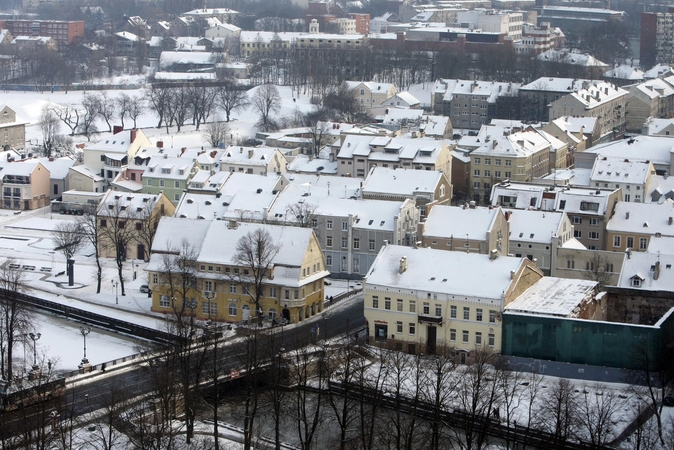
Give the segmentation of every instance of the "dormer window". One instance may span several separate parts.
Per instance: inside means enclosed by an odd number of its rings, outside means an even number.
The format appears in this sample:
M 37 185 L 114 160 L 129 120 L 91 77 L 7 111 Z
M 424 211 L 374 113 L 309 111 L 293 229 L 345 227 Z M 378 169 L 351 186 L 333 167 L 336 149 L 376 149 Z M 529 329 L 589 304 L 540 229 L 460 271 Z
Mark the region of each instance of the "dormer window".
M 637 274 L 630 278 L 630 286 L 635 287 L 641 287 L 642 283 L 644 279 L 642 277 Z

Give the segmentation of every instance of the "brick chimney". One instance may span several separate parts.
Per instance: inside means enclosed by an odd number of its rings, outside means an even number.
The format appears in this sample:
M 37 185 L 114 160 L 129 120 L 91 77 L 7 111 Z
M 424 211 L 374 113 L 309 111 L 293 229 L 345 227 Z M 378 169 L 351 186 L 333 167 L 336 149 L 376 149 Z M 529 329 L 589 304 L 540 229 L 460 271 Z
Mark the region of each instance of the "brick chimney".
M 137 134 L 137 129 L 133 129 L 131 130 L 130 131 L 130 143 L 133 143 L 135 141 Z
M 113 134 L 115 134 L 119 133 L 123 131 L 123 127 L 118 125 L 114 125 L 113 128 Z

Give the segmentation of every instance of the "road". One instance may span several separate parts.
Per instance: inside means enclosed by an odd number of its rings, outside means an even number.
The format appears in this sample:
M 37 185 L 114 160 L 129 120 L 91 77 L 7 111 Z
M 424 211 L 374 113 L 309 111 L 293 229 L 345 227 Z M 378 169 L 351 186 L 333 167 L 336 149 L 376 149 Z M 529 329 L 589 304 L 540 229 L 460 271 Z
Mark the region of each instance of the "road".
M 112 371 L 68 387 L 66 393 L 57 399 L 15 411 L 0 413 L 0 438 L 7 438 L 24 434 L 28 430 L 34 430 L 49 421 L 49 414 L 53 411 L 58 411 L 61 420 L 72 421 L 80 426 L 87 421 L 87 415 L 93 411 L 99 411 L 128 398 L 135 398 L 151 394 L 154 389 L 147 363 L 140 359 L 137 364 L 125 369 Z M 324 339 L 338 336 L 361 327 L 366 322 L 363 313 L 363 296 L 359 295 L 327 310 L 324 315 L 317 315 L 294 326 L 274 329 L 274 337 L 282 339 L 282 345 L 287 351 L 307 344 L 313 339 Z M 240 369 L 240 365 L 246 350 L 244 343 L 239 342 L 229 345 L 223 344 L 219 358 L 226 358 L 225 370 Z M 316 337 L 316 325 L 319 329 Z

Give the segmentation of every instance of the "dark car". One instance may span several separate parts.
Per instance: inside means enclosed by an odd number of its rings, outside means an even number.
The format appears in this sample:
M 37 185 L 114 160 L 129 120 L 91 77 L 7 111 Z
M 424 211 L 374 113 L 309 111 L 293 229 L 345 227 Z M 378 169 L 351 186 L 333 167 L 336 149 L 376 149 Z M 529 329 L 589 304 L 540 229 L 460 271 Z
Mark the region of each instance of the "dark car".
M 674 406 L 674 394 L 669 394 L 665 396 L 663 400 L 663 405 L 669 407 L 670 407 Z

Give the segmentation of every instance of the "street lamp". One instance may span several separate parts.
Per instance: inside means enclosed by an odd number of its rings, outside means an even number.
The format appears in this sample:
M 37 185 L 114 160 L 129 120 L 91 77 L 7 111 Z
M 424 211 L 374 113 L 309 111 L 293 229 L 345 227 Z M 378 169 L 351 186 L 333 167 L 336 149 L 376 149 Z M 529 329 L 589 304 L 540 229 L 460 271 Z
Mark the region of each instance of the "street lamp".
M 33 344 L 34 361 L 32 370 L 35 371 L 39 369 L 36 362 L 36 341 L 40 339 L 42 333 L 38 333 L 36 334 L 32 332 L 28 334 L 28 335 L 33 342 L 34 346 Z
M 83 353 L 82 366 L 87 365 L 90 363 L 89 362 L 86 355 L 86 339 L 87 335 L 91 332 L 91 329 L 87 327 L 80 327 L 80 331 L 83 337 Z
M 115 292 L 115 301 L 117 305 L 118 303 L 118 286 L 119 282 L 114 280 L 111 280 L 112 286 L 114 286 Z M 135 280 L 135 277 L 134 278 Z

